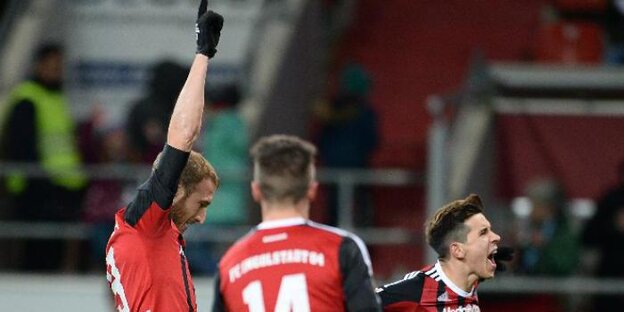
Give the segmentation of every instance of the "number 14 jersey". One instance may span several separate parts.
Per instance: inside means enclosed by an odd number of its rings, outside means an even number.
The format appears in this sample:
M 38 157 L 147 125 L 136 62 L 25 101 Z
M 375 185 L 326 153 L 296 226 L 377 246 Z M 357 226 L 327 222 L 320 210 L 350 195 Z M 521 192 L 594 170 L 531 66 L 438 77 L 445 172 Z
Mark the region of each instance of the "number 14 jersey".
M 340 229 L 308 221 L 302 218 L 293 218 L 262 223 L 228 250 L 220 262 L 215 288 L 216 292 L 213 311 L 288 312 L 329 311 L 380 311 L 380 304 L 373 287 L 371 279 L 372 273 L 370 258 L 363 242 L 355 235 Z

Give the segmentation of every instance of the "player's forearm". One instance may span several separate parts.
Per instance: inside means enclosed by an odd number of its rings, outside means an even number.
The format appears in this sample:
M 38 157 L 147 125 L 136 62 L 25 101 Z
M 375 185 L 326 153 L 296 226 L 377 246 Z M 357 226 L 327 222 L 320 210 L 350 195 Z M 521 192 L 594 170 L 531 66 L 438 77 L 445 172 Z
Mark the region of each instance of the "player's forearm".
M 204 87 L 208 63 L 208 57 L 201 54 L 196 54 L 188 76 L 175 105 L 170 122 L 168 132 L 167 143 L 171 146 L 180 150 L 186 151 L 190 151 L 200 132 L 204 103 Z

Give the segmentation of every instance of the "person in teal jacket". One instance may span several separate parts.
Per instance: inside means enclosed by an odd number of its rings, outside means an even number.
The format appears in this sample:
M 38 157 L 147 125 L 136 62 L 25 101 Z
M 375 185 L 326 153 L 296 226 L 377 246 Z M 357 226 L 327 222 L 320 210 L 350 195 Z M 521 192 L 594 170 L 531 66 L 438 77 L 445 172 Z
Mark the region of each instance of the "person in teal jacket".
M 250 161 L 248 157 L 249 141 L 247 124 L 240 114 L 237 108 L 241 97 L 239 88 L 234 82 L 210 88 L 207 95 L 208 107 L 208 122 L 203 134 L 201 149 L 205 158 L 209 159 L 222 178 L 219 188 L 219 192 L 213 199 L 212 208 L 207 213 L 206 223 L 193 229 L 189 229 L 189 235 L 215 235 L 216 228 L 223 226 L 232 226 L 248 224 L 249 186 L 245 177 Z M 213 274 L 216 270 L 216 265 L 225 246 L 200 242 L 188 242 L 187 247 L 187 254 L 193 270 L 200 274 Z
M 566 211 L 566 197 L 562 186 L 554 179 L 539 179 L 531 182 L 527 187 L 526 193 L 532 204 L 532 210 L 530 216 L 530 223 L 527 240 L 521 246 L 520 271 L 529 275 L 552 276 L 569 276 L 575 273 L 580 259 L 580 240 L 577 233 L 573 229 Z
M 241 116 L 237 108 L 240 98 L 240 92 L 237 86 L 232 83 L 210 92 L 208 96 L 209 104 L 209 122 L 204 133 L 203 142 L 203 153 L 222 174 L 234 177 L 233 179 L 224 180 L 220 187 L 220 193 L 215 199 L 214 204 L 217 208 L 209 212 L 209 223 L 232 225 L 239 225 L 247 222 L 248 185 L 243 176 L 249 165 L 248 151 L 249 145 L 248 129 L 245 121 Z

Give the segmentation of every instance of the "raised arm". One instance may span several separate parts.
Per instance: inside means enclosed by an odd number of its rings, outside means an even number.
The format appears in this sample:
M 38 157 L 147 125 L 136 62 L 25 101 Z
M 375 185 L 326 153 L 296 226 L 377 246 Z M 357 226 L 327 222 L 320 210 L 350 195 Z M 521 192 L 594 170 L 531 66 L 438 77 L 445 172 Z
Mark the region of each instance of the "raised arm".
M 197 53 L 194 59 L 187 79 L 180 93 L 173 111 L 168 130 L 167 144 L 177 149 L 184 151 L 190 151 L 200 132 L 204 103 L 204 88 L 209 59 L 215 55 L 218 42 L 223 24 L 223 17 L 212 11 L 207 11 L 208 4 L 206 0 L 202 0 L 200 4 L 197 17 L 196 28 Z
M 204 103 L 204 86 L 206 77 L 206 73 L 209 61 L 208 57 L 202 54 L 196 54 L 186 81 L 180 93 L 173 111 L 169 125 L 167 139 L 167 144 L 179 150 L 189 152 L 192 147 L 200 132 Z
M 163 150 L 161 158 L 147 182 L 140 186 L 135 197 L 128 205 L 124 216 L 126 222 L 134 227 L 143 228 L 148 232 L 155 232 L 164 224 L 169 224 L 169 214 L 157 214 L 151 218 L 143 217 L 154 201 L 163 210 L 168 210 L 171 206 L 178 187 L 179 178 L 187 162 L 192 147 L 200 132 L 204 103 L 204 87 L 209 60 L 215 55 L 218 42 L 223 24 L 223 18 L 218 14 L 207 10 L 207 0 L 202 0 L 200 6 L 196 23 L 197 45 L 197 51 L 186 81 L 179 95 L 171 117 L 168 130 L 167 143 Z

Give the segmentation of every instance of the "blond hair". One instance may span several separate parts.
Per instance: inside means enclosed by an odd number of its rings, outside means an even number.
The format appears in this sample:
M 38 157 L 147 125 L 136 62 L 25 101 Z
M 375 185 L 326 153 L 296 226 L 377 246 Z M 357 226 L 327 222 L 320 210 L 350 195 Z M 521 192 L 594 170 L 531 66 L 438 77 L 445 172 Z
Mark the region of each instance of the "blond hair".
M 213 166 L 199 153 L 195 151 L 191 151 L 187 162 L 180 176 L 178 187 L 182 187 L 185 191 L 185 196 L 193 192 L 196 185 L 200 183 L 202 180 L 207 178 L 214 183 L 215 187 L 218 188 L 219 184 L 219 178 Z M 163 154 L 161 151 L 154 162 L 153 168 L 157 167 Z

